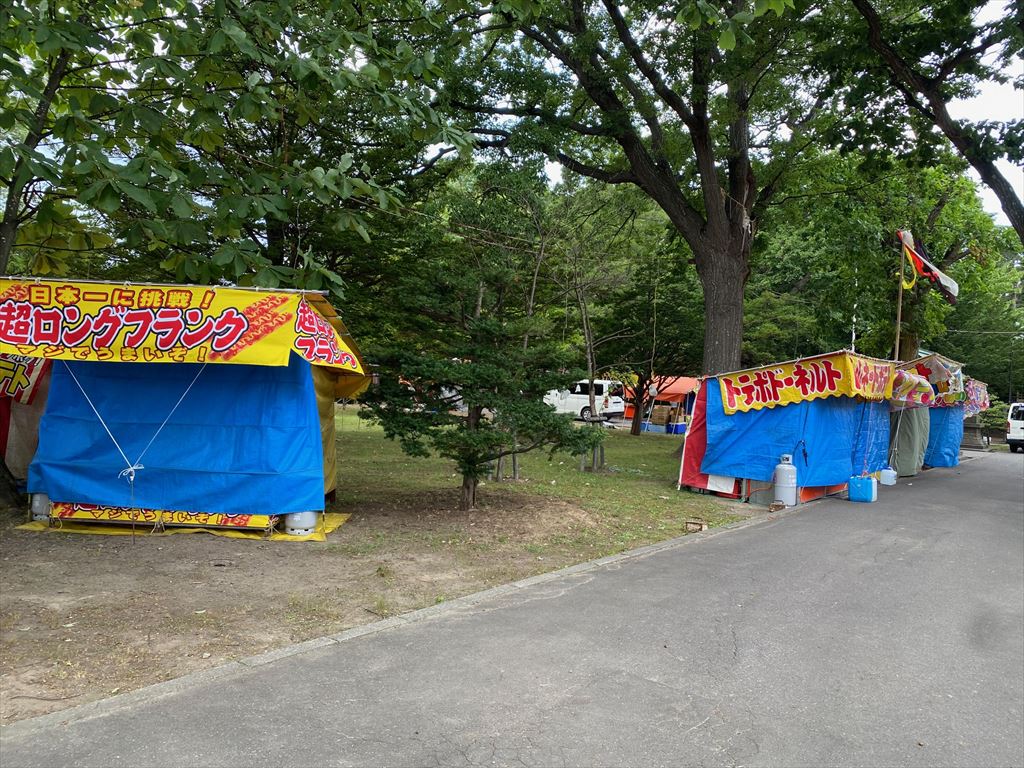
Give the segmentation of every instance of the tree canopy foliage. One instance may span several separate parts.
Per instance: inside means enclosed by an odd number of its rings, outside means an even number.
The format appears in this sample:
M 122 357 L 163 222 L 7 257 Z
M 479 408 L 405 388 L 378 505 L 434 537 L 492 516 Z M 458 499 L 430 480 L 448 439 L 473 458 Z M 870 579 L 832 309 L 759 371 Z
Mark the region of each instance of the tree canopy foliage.
M 600 440 L 601 432 L 594 428 L 576 429 L 566 417 L 557 414 L 543 402 L 544 395 L 574 375 L 571 348 L 551 332 L 551 301 L 557 298 L 548 285 L 539 292 L 535 280 L 540 266 L 531 253 L 515 244 L 526 241 L 514 234 L 520 227 L 505 228 L 505 243 L 488 240 L 488 235 L 519 215 L 537 191 L 537 177 L 499 173 L 487 167 L 455 177 L 428 202 L 423 215 L 412 224 L 417 231 L 416 244 L 403 254 L 396 282 L 379 286 L 378 297 L 393 335 L 373 349 L 380 368 L 382 385 L 365 399 L 371 416 L 412 455 L 425 455 L 431 450 L 454 461 L 463 478 L 462 509 L 474 507 L 479 479 L 502 457 L 546 447 L 580 453 Z
M 974 95 L 980 82 L 1008 83 L 1024 49 L 1024 7 L 1019 3 L 1010 3 L 991 21 L 980 20 L 992 4 L 985 0 L 938 3 L 926 6 L 904 3 L 874 3 L 870 0 L 848 0 L 856 10 L 854 21 L 837 20 L 839 46 L 834 59 L 846 63 L 836 71 L 839 75 L 847 68 L 863 73 L 851 96 L 860 98 L 868 121 L 891 135 L 896 123 L 892 117 L 907 110 L 937 128 L 996 194 L 1007 217 L 1020 239 L 1024 242 L 1024 208 L 1020 193 L 998 168 L 995 161 L 1003 157 L 1018 164 L 1024 161 L 1024 117 L 1006 122 L 991 120 L 958 120 L 949 113 L 952 99 Z
M 766 208 L 793 164 L 841 115 L 823 97 L 827 79 L 814 69 L 815 35 L 821 22 L 808 13 L 810 5 L 800 3 L 792 14 L 782 13 L 788 3 L 759 3 L 743 14 L 730 3 L 686 3 L 677 8 L 656 1 L 623 5 L 606 2 L 535 5 L 471 18 L 471 44 L 458 58 L 445 82 L 441 103 L 481 119 L 486 144 L 541 152 L 574 172 L 605 183 L 636 185 L 660 207 L 691 250 L 705 296 L 704 371 L 713 372 L 738 367 L 741 342 L 743 289 L 749 274 L 749 253 Z
M 353 231 L 368 239 L 363 209 L 396 205 L 393 183 L 421 163 L 419 150 L 427 143 L 461 141 L 420 96 L 436 69 L 432 52 L 421 45 L 436 28 L 417 1 L 354 5 L 336 0 L 141 0 L 72 0 L 60 4 L 18 0 L 1 11 L 0 67 L 7 82 L 0 103 L 0 175 L 7 190 L 0 233 L 0 272 L 6 271 L 13 251 L 23 260 L 15 264 L 41 274 L 63 271 L 68 257 L 108 248 L 114 240 L 153 259 L 180 279 L 203 282 L 224 279 L 263 286 L 330 287 L 338 281 L 311 246 L 327 251 L 333 233 Z

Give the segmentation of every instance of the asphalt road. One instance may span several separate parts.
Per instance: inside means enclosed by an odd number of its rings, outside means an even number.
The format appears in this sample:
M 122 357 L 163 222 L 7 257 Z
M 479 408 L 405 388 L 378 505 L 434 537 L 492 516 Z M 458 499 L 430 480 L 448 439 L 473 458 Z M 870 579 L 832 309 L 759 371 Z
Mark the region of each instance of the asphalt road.
M 1024 456 L 992 453 L 885 489 L 878 504 L 825 501 L 768 522 L 686 540 L 639 556 L 515 586 L 356 633 L 69 711 L 9 726 L 0 733 L 0 766 L 385 766 L 556 765 L 993 766 L 1024 764 Z

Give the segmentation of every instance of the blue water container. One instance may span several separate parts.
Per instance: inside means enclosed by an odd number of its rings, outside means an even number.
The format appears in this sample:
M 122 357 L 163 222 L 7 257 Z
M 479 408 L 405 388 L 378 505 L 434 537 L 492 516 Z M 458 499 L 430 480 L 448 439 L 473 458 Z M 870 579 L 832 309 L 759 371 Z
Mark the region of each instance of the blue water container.
M 851 502 L 871 503 L 877 501 L 877 482 L 875 477 L 871 476 L 864 477 L 850 477 L 848 484 L 848 497 Z

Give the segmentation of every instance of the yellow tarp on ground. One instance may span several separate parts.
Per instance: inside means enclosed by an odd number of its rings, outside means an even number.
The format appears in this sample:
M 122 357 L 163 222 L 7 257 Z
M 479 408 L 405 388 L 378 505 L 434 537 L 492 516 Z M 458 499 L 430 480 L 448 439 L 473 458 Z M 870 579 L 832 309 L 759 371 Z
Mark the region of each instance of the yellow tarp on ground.
M 152 535 L 159 536 L 183 533 L 206 533 L 224 537 L 255 540 L 288 541 L 325 541 L 327 535 L 343 525 L 349 518 L 350 514 L 334 513 L 328 513 L 318 516 L 316 531 L 306 536 L 295 536 L 280 532 L 275 532 L 269 535 L 261 531 L 249 531 L 196 527 L 177 527 L 154 531 L 152 527 L 143 523 L 137 524 L 133 530 L 130 526 L 59 521 L 54 526 L 45 521 L 36 521 L 17 526 L 19 530 L 55 533 L 95 534 L 100 535 Z

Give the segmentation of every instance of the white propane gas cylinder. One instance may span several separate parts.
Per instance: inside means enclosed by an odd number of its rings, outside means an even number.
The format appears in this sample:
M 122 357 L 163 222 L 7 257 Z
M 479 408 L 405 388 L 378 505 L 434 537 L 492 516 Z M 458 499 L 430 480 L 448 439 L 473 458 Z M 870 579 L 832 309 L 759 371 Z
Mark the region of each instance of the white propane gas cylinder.
M 31 495 L 31 502 L 30 506 L 31 512 L 32 521 L 44 521 L 48 520 L 51 510 L 51 504 L 48 495 L 43 493 L 35 493 Z
M 792 461 L 792 454 L 783 454 L 780 458 L 780 463 L 775 467 L 773 480 L 775 501 L 782 503 L 788 507 L 795 506 L 797 502 L 797 470 Z
M 314 511 L 305 511 L 307 512 L 291 513 L 284 515 L 284 523 L 285 533 L 292 535 L 297 535 L 302 536 L 309 535 L 315 532 L 317 522 L 318 512 Z

